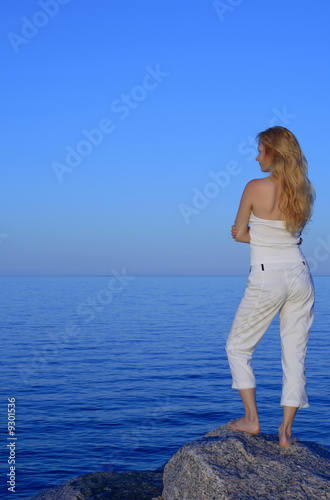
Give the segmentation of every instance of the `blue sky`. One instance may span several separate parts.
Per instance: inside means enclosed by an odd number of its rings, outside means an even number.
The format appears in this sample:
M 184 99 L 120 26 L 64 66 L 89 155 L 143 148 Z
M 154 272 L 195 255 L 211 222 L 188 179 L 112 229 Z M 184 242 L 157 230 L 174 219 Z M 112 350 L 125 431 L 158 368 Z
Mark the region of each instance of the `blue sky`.
M 329 131 L 329 4 L 325 2 L 314 4 L 305 0 L 226 0 L 217 2 L 206 0 L 119 0 L 12 0 L 1 5 L 2 109 L 2 186 L 0 228 L 0 275 L 110 275 L 112 269 L 125 269 L 129 275 L 243 275 L 248 273 L 249 246 L 232 241 L 230 231 L 244 186 L 250 179 L 263 176 L 256 161 L 255 134 L 271 125 L 284 125 L 295 133 L 309 162 L 310 176 L 317 193 L 313 220 L 304 236 L 302 248 L 315 274 L 330 274 L 329 176 L 328 155 Z

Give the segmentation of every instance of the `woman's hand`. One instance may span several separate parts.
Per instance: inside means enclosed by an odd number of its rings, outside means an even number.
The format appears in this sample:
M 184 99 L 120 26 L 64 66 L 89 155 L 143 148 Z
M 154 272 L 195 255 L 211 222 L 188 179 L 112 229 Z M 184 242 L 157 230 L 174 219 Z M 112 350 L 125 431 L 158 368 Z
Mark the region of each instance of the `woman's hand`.
M 238 231 L 237 230 L 235 225 L 234 224 L 231 228 L 231 232 L 232 238 L 234 238 L 235 240 Z

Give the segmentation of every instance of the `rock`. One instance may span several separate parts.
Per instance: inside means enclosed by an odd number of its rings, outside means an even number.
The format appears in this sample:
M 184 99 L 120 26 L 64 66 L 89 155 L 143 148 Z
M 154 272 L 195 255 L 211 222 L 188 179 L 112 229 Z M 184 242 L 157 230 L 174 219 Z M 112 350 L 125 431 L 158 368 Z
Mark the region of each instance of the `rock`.
M 58 487 L 43 490 L 30 498 L 30 500 L 130 500 L 157 500 L 153 497 L 160 497 L 162 490 L 162 478 L 163 468 L 156 471 L 130 471 L 121 473 L 113 472 L 99 472 L 83 475 L 72 479 Z
M 173 456 L 165 466 L 163 479 L 164 487 L 162 494 L 163 500 L 298 500 L 330 500 L 330 452 L 316 443 L 308 442 L 298 442 L 285 449 L 279 448 L 277 435 L 260 434 L 255 436 L 229 429 L 224 425 L 206 434 L 202 439 L 187 443 Z
M 285 449 L 279 448 L 277 435 L 260 434 L 255 436 L 229 429 L 224 425 L 206 434 L 202 439 L 185 444 L 169 461 L 166 466 L 155 471 L 101 472 L 86 474 L 70 480 L 59 487 L 43 490 L 29 499 L 31 500 L 210 500 L 330 500 L 330 452 L 318 444 L 310 442 L 298 442 Z

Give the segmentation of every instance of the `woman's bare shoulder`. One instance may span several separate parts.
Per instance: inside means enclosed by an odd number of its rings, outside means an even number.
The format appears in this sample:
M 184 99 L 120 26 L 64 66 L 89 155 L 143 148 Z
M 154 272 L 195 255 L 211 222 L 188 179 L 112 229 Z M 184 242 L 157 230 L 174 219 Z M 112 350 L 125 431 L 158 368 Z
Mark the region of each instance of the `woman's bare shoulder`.
M 253 179 L 247 183 L 246 188 L 253 191 L 253 190 L 257 191 L 258 190 L 267 188 L 270 189 L 274 188 L 274 184 L 270 178 L 271 177 L 265 177 L 267 178 Z

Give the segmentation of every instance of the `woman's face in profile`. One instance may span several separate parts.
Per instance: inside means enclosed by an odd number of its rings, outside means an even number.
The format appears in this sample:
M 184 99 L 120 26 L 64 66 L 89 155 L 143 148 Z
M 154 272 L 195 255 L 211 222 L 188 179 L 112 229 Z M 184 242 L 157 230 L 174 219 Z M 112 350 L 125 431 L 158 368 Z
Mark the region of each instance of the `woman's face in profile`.
M 258 148 L 259 155 L 256 157 L 256 161 L 258 161 L 262 171 L 264 172 L 268 172 L 271 166 L 271 162 L 269 158 L 266 154 L 265 146 L 261 143 L 259 141 Z

